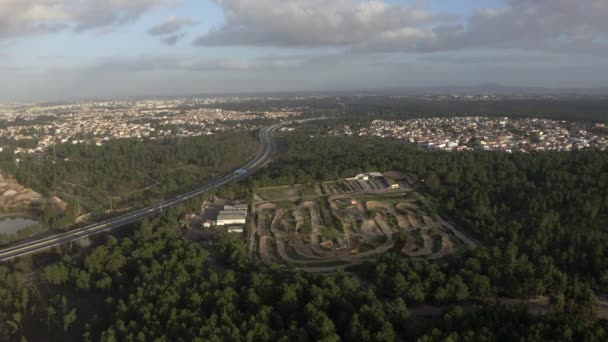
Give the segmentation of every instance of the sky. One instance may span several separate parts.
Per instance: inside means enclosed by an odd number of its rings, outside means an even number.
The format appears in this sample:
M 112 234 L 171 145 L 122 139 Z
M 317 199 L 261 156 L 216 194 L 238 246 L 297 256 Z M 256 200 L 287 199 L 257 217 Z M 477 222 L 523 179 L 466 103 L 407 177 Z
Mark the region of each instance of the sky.
M 608 0 L 0 0 L 0 101 L 33 101 L 87 98 L 253 92 L 347 90 L 466 85 L 497 83 L 508 85 L 559 88 L 608 87 Z

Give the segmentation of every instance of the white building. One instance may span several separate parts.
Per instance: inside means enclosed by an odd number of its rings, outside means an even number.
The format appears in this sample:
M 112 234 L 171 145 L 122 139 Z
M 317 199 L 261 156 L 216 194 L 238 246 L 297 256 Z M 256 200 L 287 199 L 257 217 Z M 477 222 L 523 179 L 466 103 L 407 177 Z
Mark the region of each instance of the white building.
M 228 233 L 243 233 L 244 231 L 244 226 L 240 225 L 238 226 L 234 226 L 228 227 Z
M 224 206 L 224 210 L 220 212 L 217 218 L 216 226 L 242 225 L 246 225 L 247 213 L 248 215 L 247 205 L 235 205 L 233 206 L 229 205 Z
M 246 213 L 245 215 L 233 214 L 219 214 L 218 217 L 216 225 L 218 226 L 237 225 L 242 224 L 242 225 L 246 224 Z

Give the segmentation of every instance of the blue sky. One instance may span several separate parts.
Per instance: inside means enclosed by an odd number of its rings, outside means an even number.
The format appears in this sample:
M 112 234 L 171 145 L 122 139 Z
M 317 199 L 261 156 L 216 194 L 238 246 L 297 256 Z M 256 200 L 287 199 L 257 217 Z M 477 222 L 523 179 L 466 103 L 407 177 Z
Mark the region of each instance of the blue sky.
M 87 97 L 194 94 L 198 93 L 318 90 L 339 90 L 494 83 L 551 87 L 608 87 L 604 75 L 608 74 L 608 1 L 602 0 L 411 0 L 41 0 L 0 0 L 0 101 L 47 100 Z

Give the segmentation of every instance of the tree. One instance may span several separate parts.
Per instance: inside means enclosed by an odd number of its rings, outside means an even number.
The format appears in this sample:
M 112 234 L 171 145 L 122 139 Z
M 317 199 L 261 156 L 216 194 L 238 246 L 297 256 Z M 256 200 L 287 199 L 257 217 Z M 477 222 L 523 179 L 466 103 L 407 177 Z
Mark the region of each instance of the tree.
M 69 270 L 63 263 L 59 263 L 54 265 L 49 266 L 44 269 L 44 273 L 45 277 L 50 284 L 57 285 L 63 285 L 68 281 L 69 277 Z

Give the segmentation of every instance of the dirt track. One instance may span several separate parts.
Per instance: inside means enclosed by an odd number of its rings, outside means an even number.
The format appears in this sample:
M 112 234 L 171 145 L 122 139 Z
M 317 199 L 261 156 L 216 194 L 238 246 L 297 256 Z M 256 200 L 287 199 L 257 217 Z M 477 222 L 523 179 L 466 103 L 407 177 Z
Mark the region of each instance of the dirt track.
M 319 204 L 324 202 L 302 197 L 302 203 L 293 208 L 283 210 L 271 202 L 257 204 L 257 221 L 250 236 L 259 238 L 256 246 L 256 241 L 251 242 L 252 249 L 258 248 L 260 257 L 263 262 L 278 262 L 292 264 L 303 270 L 313 272 L 327 272 L 362 263 L 366 259 L 373 258 L 394 248 L 395 243 L 394 234 L 403 231 L 410 232 L 421 228 L 422 245 L 416 246 L 416 239 L 409 238 L 402 251 L 406 255 L 412 257 L 428 257 L 432 259 L 439 259 L 452 253 L 457 248 L 447 232 L 451 231 L 456 238 L 464 237 L 443 219 L 434 220 L 435 213 L 426 211 L 431 207 L 416 205 L 409 196 L 400 197 L 399 192 L 387 193 L 387 202 L 379 200 L 377 190 L 373 195 L 359 189 L 360 193 L 336 194 L 326 197 L 333 215 L 341 222 L 340 227 L 326 226 L 329 222 L 324 222 Z M 441 235 L 441 248 L 437 251 L 436 243 L 431 236 Z M 306 232 L 302 231 L 302 227 L 305 222 L 311 224 Z M 465 238 L 461 239 L 469 246 L 477 244 Z M 359 253 L 360 246 L 374 249 Z M 345 183 L 341 186 L 363 186 L 360 184 Z M 296 193 L 287 189 L 285 193 L 293 197 Z M 379 246 L 377 241 L 381 236 L 384 240 Z M 322 247 L 321 242 L 332 242 Z M 369 217 L 371 211 L 376 213 Z M 294 198 L 288 198 L 294 203 Z M 434 247 L 437 252 L 433 253 Z

